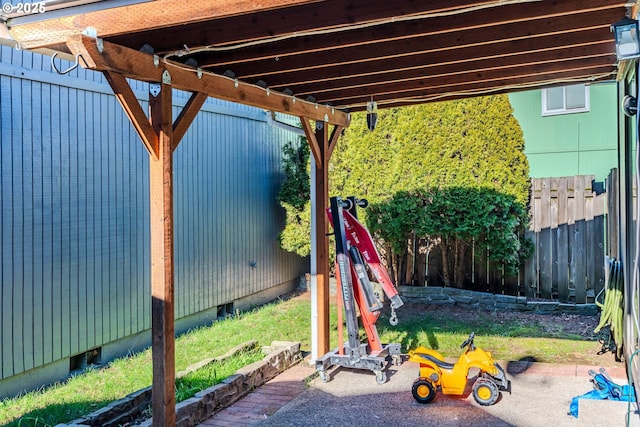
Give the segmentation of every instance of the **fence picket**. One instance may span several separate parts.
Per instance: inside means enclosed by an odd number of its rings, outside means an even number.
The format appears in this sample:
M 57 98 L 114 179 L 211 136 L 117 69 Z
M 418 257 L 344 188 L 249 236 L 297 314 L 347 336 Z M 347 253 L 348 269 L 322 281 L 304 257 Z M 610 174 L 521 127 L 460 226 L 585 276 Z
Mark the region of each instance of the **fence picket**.
M 528 234 L 537 242 L 533 259 L 541 261 L 537 267 L 538 271 L 533 271 L 529 262 L 524 270 L 524 278 L 527 288 L 536 288 L 540 290 L 539 296 L 566 302 L 584 303 L 593 301 L 593 296 L 604 284 L 603 269 L 595 266 L 602 266 L 604 262 L 605 233 L 604 228 L 604 216 L 606 201 L 606 194 L 597 195 L 592 188 L 593 176 L 589 175 L 580 176 L 533 179 L 532 184 L 531 229 Z
M 605 223 L 606 208 L 617 193 L 615 187 L 617 173 L 614 169 L 607 180 L 606 193 L 596 194 L 592 186 L 594 175 L 531 179 L 530 225 L 524 236 L 533 242 L 534 252 L 516 275 L 505 275 L 501 266 L 496 263 L 488 263 L 486 255 L 477 253 L 474 258 L 470 248 L 467 257 L 468 261 L 469 281 L 463 285 L 471 289 L 514 295 L 552 299 L 565 303 L 573 302 L 580 303 L 593 302 L 593 298 L 604 286 L 604 261 L 605 249 L 611 254 L 611 246 L 618 240 L 610 235 L 617 232 L 616 215 L 608 215 Z M 436 249 L 427 254 L 422 254 L 417 262 L 428 266 L 427 286 L 439 286 L 443 285 L 441 272 L 442 264 L 440 251 Z M 607 199 L 607 193 L 613 197 Z

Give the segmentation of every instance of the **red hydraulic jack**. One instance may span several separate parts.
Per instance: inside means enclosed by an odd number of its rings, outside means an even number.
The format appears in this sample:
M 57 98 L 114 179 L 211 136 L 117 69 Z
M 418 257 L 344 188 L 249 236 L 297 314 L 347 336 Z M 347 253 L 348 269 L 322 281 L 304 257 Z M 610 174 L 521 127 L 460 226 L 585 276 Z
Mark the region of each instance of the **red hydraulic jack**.
M 367 265 L 389 299 L 391 304 L 390 324 L 394 326 L 398 323 L 395 309 L 401 306 L 403 302 L 381 263 L 380 258 L 369 232 L 357 219 L 356 205 L 364 208 L 368 205 L 367 200 L 350 197 L 345 200 L 332 196 L 327 214 L 334 230 L 336 245 L 336 264 L 338 323 L 338 348 L 320 357 L 316 362 L 316 368 L 322 381 L 326 382 L 330 380 L 328 369 L 332 366 L 340 366 L 355 369 L 371 370 L 375 374 L 377 383 L 382 384 L 387 381 L 386 371 L 390 361 L 398 365 L 401 359 L 401 344 L 381 344 L 375 324 L 381 313 L 383 306 L 370 281 L 367 271 Z M 359 312 L 361 321 L 367 337 L 367 343 L 361 343 L 359 336 L 358 314 L 356 310 L 356 305 Z M 348 336 L 348 343 L 343 343 L 343 309 Z

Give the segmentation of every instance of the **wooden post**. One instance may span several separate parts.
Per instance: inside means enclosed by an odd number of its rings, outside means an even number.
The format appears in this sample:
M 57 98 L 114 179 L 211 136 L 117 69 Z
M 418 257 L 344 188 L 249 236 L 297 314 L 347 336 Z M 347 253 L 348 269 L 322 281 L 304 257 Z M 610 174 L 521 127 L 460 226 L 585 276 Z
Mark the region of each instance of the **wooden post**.
M 315 139 L 320 150 L 320 158 L 315 158 L 315 179 L 316 221 L 316 233 L 317 251 L 316 255 L 317 275 L 317 288 L 318 338 L 317 346 L 319 355 L 323 355 L 330 351 L 329 340 L 329 304 L 330 300 L 329 279 L 329 259 L 328 222 L 326 211 L 328 204 L 328 164 L 329 160 L 328 137 L 328 124 L 316 121 Z
M 176 149 L 207 97 L 205 93 L 194 92 L 176 120 L 172 124 L 172 94 L 171 75 L 164 69 L 161 83 L 150 83 L 150 117 L 147 118 L 125 78 L 120 74 L 105 71 L 104 74 L 118 100 L 135 128 L 150 156 L 150 229 L 151 233 L 152 341 L 153 381 L 152 396 L 153 422 L 155 426 L 175 425 L 175 375 L 174 296 L 173 187 L 173 175 L 172 152 Z
M 318 320 L 317 325 L 317 341 L 316 345 L 318 356 L 324 355 L 330 350 L 329 343 L 329 303 L 330 299 L 329 280 L 329 252 L 328 229 L 329 223 L 326 212 L 329 203 L 328 188 L 328 165 L 331 155 L 344 128 L 340 125 L 335 125 L 330 138 L 328 132 L 329 124 L 325 122 L 316 122 L 316 128 L 312 129 L 309 119 L 304 117 L 300 117 L 301 123 L 307 137 L 311 152 L 315 160 L 315 168 L 311 171 L 315 176 L 315 185 L 313 189 L 316 202 L 315 208 L 316 226 L 316 252 L 317 284 L 316 311 Z
M 153 372 L 152 395 L 152 413 L 154 426 L 174 426 L 176 421 L 175 410 L 175 366 L 174 313 L 174 266 L 173 215 L 173 173 L 172 154 L 173 148 L 172 135 L 173 131 L 170 74 L 165 69 L 161 84 L 151 84 L 149 100 L 151 125 L 158 137 L 157 159 L 150 155 L 150 209 L 151 255 L 152 321 L 152 354 Z

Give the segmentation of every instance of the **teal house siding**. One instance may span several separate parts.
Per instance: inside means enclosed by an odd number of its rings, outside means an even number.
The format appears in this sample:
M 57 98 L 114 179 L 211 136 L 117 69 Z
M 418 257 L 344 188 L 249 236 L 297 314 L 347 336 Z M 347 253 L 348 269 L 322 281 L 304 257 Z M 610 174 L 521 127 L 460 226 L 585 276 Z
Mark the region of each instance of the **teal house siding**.
M 150 343 L 149 185 L 147 152 L 102 75 L 79 68 L 64 77 L 53 72 L 48 57 L 0 45 L 0 323 L 0 397 L 65 376 L 77 365 L 73 359 L 93 349 L 101 349 L 101 363 Z M 174 154 L 175 176 L 175 287 L 177 331 L 214 320 L 220 309 L 245 309 L 298 287 L 300 276 L 309 271 L 308 260 L 279 249 L 278 235 L 284 226 L 284 214 L 276 200 L 282 178 L 282 145 L 299 137 L 269 124 L 265 111 L 209 98 Z M 147 110 L 148 85 L 132 81 L 132 88 Z M 178 115 L 189 94 L 174 91 L 174 118 Z
M 525 150 L 530 166 L 530 176 L 536 178 L 594 174 L 597 181 L 604 181 L 610 170 L 617 166 L 617 90 L 615 82 L 598 84 L 589 86 L 590 110 L 587 112 L 542 116 L 542 90 L 510 93 L 509 98 L 524 135 Z

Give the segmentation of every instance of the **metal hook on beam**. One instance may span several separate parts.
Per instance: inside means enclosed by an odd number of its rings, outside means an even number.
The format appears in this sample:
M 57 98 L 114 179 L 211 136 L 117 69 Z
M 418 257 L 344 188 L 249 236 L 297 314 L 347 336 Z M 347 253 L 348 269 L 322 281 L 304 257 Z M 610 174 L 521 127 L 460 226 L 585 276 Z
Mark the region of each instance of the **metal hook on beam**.
M 51 60 L 51 65 L 54 70 L 59 74 L 62 75 L 67 74 L 75 69 L 79 66 L 79 60 L 82 59 L 82 63 L 83 61 L 85 68 L 89 66 L 80 53 L 76 54 L 75 57 L 75 62 L 72 66 L 67 69 L 63 71 L 62 71 L 56 67 L 54 60 L 58 53 L 59 52 L 56 52 L 52 55 Z

